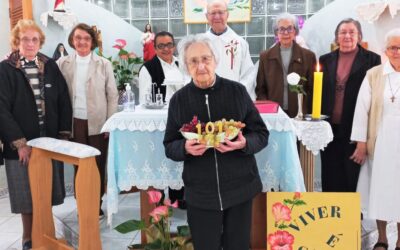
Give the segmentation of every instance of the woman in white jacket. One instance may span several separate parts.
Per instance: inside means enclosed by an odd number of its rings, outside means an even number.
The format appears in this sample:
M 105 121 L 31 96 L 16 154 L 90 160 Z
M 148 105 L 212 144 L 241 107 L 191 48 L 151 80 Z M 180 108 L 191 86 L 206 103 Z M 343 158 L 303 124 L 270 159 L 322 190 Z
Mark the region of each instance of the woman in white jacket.
M 386 54 L 389 60 L 385 64 L 374 67 L 368 71 L 360 89 L 358 96 L 353 124 L 351 139 L 357 143 L 356 150 L 351 157 L 356 163 L 363 164 L 358 183 L 358 189 L 361 193 L 367 208 L 366 218 L 376 219 L 379 235 L 378 240 L 373 249 L 378 250 L 388 249 L 388 241 L 386 233 L 387 221 L 396 221 L 399 233 L 400 233 L 400 201 L 398 193 L 400 186 L 398 179 L 400 175 L 400 163 L 399 159 L 400 153 L 400 51 L 400 29 L 395 29 L 388 32 L 385 38 Z M 400 250 L 400 237 L 398 237 L 395 250 Z

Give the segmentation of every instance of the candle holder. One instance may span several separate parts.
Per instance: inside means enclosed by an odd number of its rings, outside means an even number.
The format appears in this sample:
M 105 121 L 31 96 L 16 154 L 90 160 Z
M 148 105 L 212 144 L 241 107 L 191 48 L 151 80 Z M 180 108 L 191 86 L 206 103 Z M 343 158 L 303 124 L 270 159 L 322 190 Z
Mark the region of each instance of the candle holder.
M 325 120 L 329 118 L 329 116 L 321 114 L 319 118 L 314 118 L 313 119 L 312 114 L 307 114 L 304 116 L 304 120 L 309 121 L 320 121 Z

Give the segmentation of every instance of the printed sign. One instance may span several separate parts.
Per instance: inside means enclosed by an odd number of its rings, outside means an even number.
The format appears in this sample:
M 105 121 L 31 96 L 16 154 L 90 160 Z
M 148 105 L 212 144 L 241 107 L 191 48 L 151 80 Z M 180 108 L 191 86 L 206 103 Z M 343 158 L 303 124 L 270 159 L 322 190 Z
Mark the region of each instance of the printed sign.
M 360 198 L 359 194 L 355 193 L 329 193 L 311 192 L 307 193 L 273 192 L 267 192 L 267 250 L 285 249 L 298 250 L 361 250 L 361 221 Z

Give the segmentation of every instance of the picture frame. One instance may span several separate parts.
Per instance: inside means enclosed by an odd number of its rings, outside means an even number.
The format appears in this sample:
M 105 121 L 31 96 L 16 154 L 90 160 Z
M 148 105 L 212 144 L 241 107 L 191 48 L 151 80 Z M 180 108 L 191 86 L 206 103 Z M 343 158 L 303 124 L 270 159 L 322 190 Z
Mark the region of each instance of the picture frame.
M 207 0 L 184 0 L 184 4 L 183 8 L 184 14 L 184 23 L 189 24 L 202 24 L 207 23 L 206 14 Z M 251 22 L 251 0 L 225 0 L 228 5 L 228 9 L 229 13 L 228 22 L 240 23 L 241 22 Z

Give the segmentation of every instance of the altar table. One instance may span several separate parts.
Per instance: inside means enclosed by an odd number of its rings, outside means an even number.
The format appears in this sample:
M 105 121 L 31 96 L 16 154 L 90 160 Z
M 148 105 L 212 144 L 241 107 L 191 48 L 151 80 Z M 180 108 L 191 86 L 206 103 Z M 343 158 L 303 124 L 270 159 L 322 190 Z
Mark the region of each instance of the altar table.
M 109 147 L 107 167 L 108 172 L 107 201 L 108 223 L 111 224 L 113 214 L 118 211 L 118 195 L 121 190 L 130 190 L 132 186 L 142 189 L 154 188 L 161 189 L 168 187 L 179 189 L 184 185 L 181 176 L 183 169 L 183 162 L 175 162 L 165 157 L 163 141 L 167 118 L 167 108 L 160 110 L 149 110 L 138 106 L 134 112 L 119 112 L 110 117 L 102 128 L 102 132 L 110 132 Z M 296 145 L 295 129 L 290 119 L 281 109 L 277 114 L 260 114 L 270 133 L 268 146 L 260 152 L 256 154 L 256 158 L 260 176 L 263 184 L 263 192 L 272 190 L 279 191 L 305 191 L 304 181 Z

